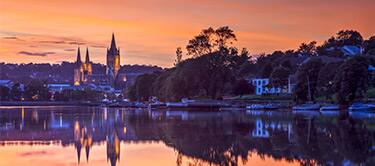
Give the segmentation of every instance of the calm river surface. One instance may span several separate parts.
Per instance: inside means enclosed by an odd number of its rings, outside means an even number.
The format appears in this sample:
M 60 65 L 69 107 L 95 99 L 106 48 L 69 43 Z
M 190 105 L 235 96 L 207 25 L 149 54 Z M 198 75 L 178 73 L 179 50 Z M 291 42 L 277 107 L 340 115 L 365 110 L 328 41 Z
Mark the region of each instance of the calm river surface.
M 245 111 L 212 113 L 206 112 L 167 111 L 151 111 L 135 109 L 127 109 L 92 107 L 0 107 L 0 166 L 8 166 L 77 165 L 90 165 L 97 166 L 114 165 L 137 166 L 173 166 L 177 165 L 192 166 L 219 165 L 375 165 L 375 118 L 371 115 L 358 115 L 349 120 L 341 120 L 335 115 L 326 116 L 318 115 L 297 115 L 290 113 Z

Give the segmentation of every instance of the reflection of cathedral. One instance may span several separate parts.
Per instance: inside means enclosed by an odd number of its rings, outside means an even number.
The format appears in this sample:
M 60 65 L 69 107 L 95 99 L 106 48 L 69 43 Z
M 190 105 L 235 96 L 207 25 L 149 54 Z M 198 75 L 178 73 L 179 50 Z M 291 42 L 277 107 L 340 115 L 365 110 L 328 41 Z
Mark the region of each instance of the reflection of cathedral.
M 74 139 L 74 145 L 77 152 L 77 157 L 78 163 L 80 163 L 81 157 L 81 152 L 82 148 L 84 148 L 86 153 L 86 160 L 88 163 L 89 159 L 90 150 L 93 145 L 94 140 L 93 138 L 93 134 L 95 130 L 92 126 L 90 127 L 86 127 L 86 125 L 82 125 L 79 121 L 75 121 L 74 126 L 74 133 L 73 131 Z M 101 131 L 96 131 L 96 136 L 99 137 L 105 136 L 105 139 L 107 148 L 107 159 L 111 164 L 111 166 L 115 166 L 116 164 L 120 159 L 120 145 L 121 139 L 118 134 L 116 130 L 114 128 L 110 128 L 110 129 L 106 131 L 105 129 L 104 134 L 103 136 Z M 124 135 L 126 133 L 125 129 L 124 131 Z
M 80 49 L 78 46 L 77 55 L 77 59 L 74 68 L 74 85 L 78 86 L 82 84 L 93 83 L 101 82 L 105 82 L 110 85 L 113 86 L 117 78 L 120 67 L 120 50 L 116 46 L 115 37 L 113 33 L 110 48 L 108 49 L 107 47 L 107 55 L 106 59 L 107 63 L 105 75 L 93 75 L 93 70 L 92 63 L 90 60 L 88 47 L 86 50 L 86 57 L 85 62 L 81 62 L 81 56 Z
M 81 127 L 78 121 L 76 121 L 74 127 L 74 143 L 77 153 L 78 164 L 79 163 L 80 163 L 81 150 L 83 146 L 85 148 L 86 156 L 86 161 L 90 160 L 89 159 L 89 156 L 90 150 L 93 144 L 93 140 L 91 132 L 90 133 L 86 127 L 82 128 Z
M 114 131 L 108 135 L 107 136 L 107 160 L 109 160 L 111 164 L 111 166 L 115 166 L 117 161 L 120 159 L 120 140 L 116 132 Z

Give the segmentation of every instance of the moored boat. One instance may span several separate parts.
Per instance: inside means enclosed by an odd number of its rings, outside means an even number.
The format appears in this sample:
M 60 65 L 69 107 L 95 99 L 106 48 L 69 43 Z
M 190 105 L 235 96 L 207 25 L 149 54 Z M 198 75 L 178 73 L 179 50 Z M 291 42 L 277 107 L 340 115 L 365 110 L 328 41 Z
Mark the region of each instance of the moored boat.
M 265 105 L 261 104 L 253 104 L 246 106 L 246 109 L 249 110 L 261 110 L 265 108 Z
M 249 110 L 274 110 L 279 108 L 278 105 L 272 104 L 253 104 L 246 106 L 246 109 Z
M 295 106 L 293 108 L 292 107 L 293 111 L 319 111 L 320 107 L 320 105 L 319 104 L 315 104 L 311 103 L 311 104 L 309 103 L 304 104 Z
M 320 111 L 339 111 L 340 108 L 339 105 L 333 104 L 327 104 L 329 105 L 325 105 L 320 108 Z
M 355 103 L 351 105 L 348 109 L 349 111 L 354 112 L 375 112 L 375 105 L 373 104 L 357 103 Z

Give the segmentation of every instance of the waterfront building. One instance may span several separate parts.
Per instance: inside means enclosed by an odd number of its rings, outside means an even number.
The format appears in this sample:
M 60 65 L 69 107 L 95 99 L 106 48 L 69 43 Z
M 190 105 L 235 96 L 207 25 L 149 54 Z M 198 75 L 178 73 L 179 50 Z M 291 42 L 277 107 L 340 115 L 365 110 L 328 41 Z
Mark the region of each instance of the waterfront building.
M 266 78 L 256 78 L 251 80 L 251 84 L 255 86 L 255 93 L 256 95 L 271 94 L 277 94 L 281 93 L 281 88 L 279 87 L 269 87 L 270 79 Z

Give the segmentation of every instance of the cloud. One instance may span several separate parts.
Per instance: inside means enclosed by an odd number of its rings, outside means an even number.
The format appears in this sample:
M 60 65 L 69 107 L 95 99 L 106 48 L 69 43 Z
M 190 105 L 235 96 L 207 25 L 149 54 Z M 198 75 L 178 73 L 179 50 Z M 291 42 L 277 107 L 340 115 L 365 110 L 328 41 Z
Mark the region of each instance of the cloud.
M 3 39 L 17 40 L 20 38 L 14 36 L 10 36 L 8 37 L 3 37 Z
M 20 153 L 19 155 L 22 157 L 32 156 L 39 155 L 44 155 L 48 153 L 45 151 L 35 151 L 33 152 L 28 152 Z
M 106 48 L 106 46 L 102 45 L 91 45 L 91 47 L 98 48 Z
M 78 42 L 72 41 L 74 42 L 68 42 L 68 44 L 75 45 L 83 45 L 87 43 L 82 42 Z
M 67 42 L 63 41 L 38 41 L 41 43 L 45 43 L 58 44 L 64 44 Z
M 53 54 L 57 54 L 54 52 L 31 52 L 25 51 L 21 51 L 17 53 L 19 54 L 31 56 L 45 56 Z
M 64 51 L 71 52 L 77 50 L 75 49 L 64 49 Z

